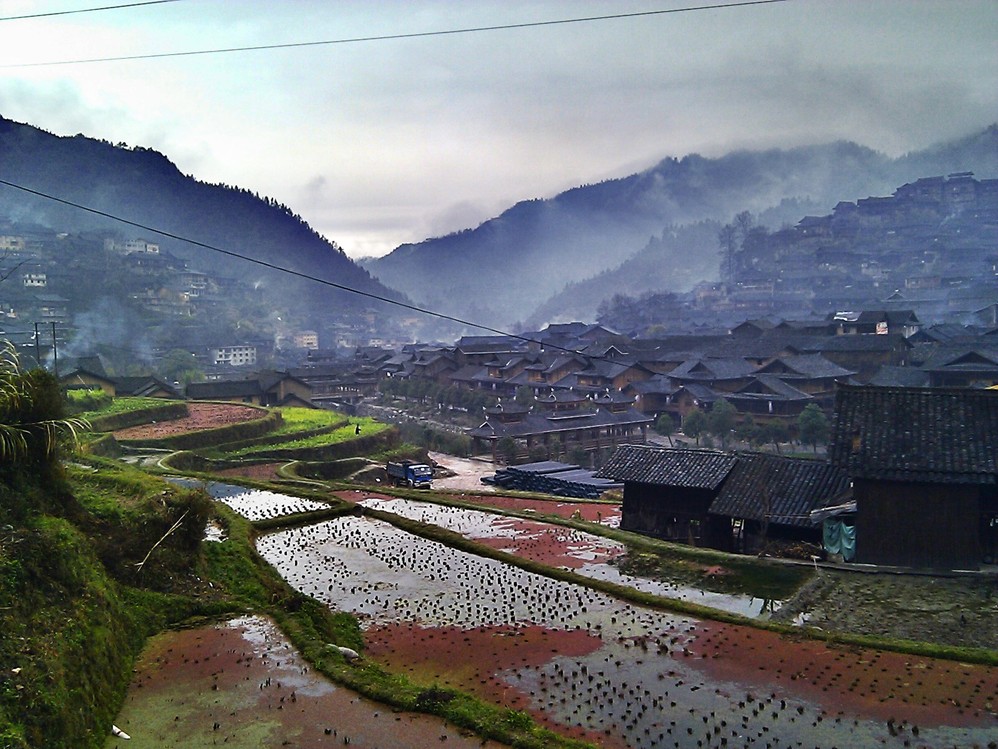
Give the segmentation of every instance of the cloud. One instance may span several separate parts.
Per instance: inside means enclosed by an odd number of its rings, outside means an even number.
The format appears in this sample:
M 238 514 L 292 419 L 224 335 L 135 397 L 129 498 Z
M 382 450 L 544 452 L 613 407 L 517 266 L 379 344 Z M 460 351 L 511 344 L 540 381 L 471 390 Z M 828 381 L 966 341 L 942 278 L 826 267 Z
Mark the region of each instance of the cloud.
M 468 228 L 474 228 L 484 221 L 497 215 L 496 208 L 490 209 L 481 204 L 470 201 L 460 201 L 449 206 L 432 217 L 428 223 L 427 236 L 441 236 Z

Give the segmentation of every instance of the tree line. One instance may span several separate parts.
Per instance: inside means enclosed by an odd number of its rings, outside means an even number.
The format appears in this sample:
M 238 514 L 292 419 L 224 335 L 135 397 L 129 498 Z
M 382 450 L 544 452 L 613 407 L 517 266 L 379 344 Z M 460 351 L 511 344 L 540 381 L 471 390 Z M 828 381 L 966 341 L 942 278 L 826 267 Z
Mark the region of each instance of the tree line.
M 782 420 L 774 420 L 757 424 L 751 414 L 746 414 L 739 422 L 737 409 L 725 399 L 719 399 L 713 403 L 709 410 L 695 409 L 686 416 L 681 425 L 684 435 L 695 440 L 698 446 L 702 443 L 712 448 L 715 438 L 725 450 L 732 439 L 748 443 L 752 448 L 772 444 L 778 453 L 781 449 L 780 445 L 791 441 L 793 437 L 790 426 Z M 816 453 L 818 445 L 827 443 L 830 433 L 830 423 L 817 404 L 811 403 L 801 412 L 796 421 L 796 435 L 799 442 L 811 446 Z M 678 427 L 670 414 L 663 413 L 656 420 L 654 428 L 660 434 L 671 437 Z

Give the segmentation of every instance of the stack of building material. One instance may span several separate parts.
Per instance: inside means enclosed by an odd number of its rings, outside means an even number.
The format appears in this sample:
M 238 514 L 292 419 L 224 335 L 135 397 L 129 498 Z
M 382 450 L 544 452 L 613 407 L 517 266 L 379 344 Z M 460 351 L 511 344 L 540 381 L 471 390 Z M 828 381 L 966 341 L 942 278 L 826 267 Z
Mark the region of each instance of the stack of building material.
M 552 494 L 558 496 L 595 499 L 604 491 L 622 488 L 622 484 L 608 479 L 596 477 L 593 471 L 582 469 L 579 465 L 562 463 L 554 461 L 543 461 L 535 463 L 513 466 L 497 471 L 494 477 L 484 480 L 488 483 L 493 483 L 507 489 Z

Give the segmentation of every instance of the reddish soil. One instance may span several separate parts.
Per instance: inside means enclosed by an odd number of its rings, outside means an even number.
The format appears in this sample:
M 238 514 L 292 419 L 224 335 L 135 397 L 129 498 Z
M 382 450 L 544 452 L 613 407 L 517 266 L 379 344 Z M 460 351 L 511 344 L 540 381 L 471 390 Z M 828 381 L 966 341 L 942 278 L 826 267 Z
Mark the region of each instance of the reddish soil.
M 222 746 L 244 749 L 287 746 L 310 747 L 356 746 L 371 749 L 386 747 L 417 749 L 438 745 L 468 749 L 500 746 L 462 732 L 438 718 L 396 711 L 369 701 L 314 674 L 276 628 L 264 620 L 254 618 L 217 626 L 166 633 L 151 640 L 136 667 L 136 675 L 116 724 L 132 737 L 128 742 L 109 737 L 105 749 Z
M 603 642 L 599 638 L 581 630 L 568 632 L 539 627 L 479 627 L 469 630 L 453 627 L 423 628 L 410 623 L 379 627 L 365 632 L 366 655 L 397 673 L 404 673 L 418 684 L 448 686 L 472 693 L 494 704 L 530 713 L 538 722 L 561 734 L 593 742 L 604 747 L 626 747 L 625 742 L 615 743 L 603 734 L 570 727 L 550 720 L 544 712 L 531 708 L 530 697 L 499 678 L 500 670 L 544 665 L 555 657 L 579 657 L 597 651 Z
M 890 725 L 929 728 L 943 726 L 977 729 L 994 727 L 998 695 L 998 669 L 796 638 L 747 627 L 702 621 L 692 628 L 687 646 L 680 651 L 684 662 L 703 672 L 714 683 L 736 684 L 745 689 L 748 708 L 763 713 L 797 709 L 789 703 L 803 701 L 819 705 L 826 720 L 874 720 Z M 558 656 L 584 655 L 598 648 L 600 641 L 586 633 L 530 628 L 521 635 L 490 627 L 466 631 L 449 627 L 432 629 L 400 625 L 375 629 L 368 633 L 370 655 L 393 669 L 409 673 L 416 681 L 437 682 L 474 692 L 497 703 L 529 711 L 545 723 L 545 714 L 530 709 L 528 697 L 498 678 L 503 671 L 542 664 Z M 563 531 L 533 535 L 476 540 L 555 566 L 570 566 L 579 561 L 568 554 L 569 534 Z M 560 513 L 570 515 L 577 509 L 590 514 L 602 506 L 490 497 L 482 501 L 498 500 L 495 506 L 524 508 L 527 502 L 548 513 L 558 504 Z M 368 492 L 342 492 L 341 497 L 355 502 L 374 495 Z M 566 726 L 547 722 L 549 726 L 564 733 Z M 595 740 L 595 735 L 578 733 L 580 737 Z M 604 746 L 609 736 L 597 736 Z
M 236 467 L 227 469 L 214 471 L 215 474 L 222 477 L 239 477 L 265 481 L 278 478 L 276 471 L 284 463 L 266 463 L 261 464 Z
M 114 436 L 119 439 L 154 439 L 223 426 L 259 418 L 264 415 L 262 411 L 252 407 L 236 404 L 207 403 L 191 402 L 188 406 L 188 415 L 182 418 L 136 426 L 114 432 Z
M 760 694 L 795 695 L 821 703 L 829 714 L 843 713 L 924 726 L 945 725 L 967 727 L 995 725 L 995 702 L 998 698 L 998 669 L 949 661 L 826 643 L 803 638 L 795 639 L 751 628 L 717 623 L 703 623 L 698 626 L 698 635 L 688 647 L 692 657 L 703 658 L 698 667 L 716 679 L 744 684 L 758 684 Z
M 461 496 L 451 498 L 488 508 L 502 509 L 531 510 L 539 513 L 568 518 L 575 517 L 589 522 L 604 523 L 615 519 L 619 521 L 620 506 L 612 504 L 555 500 L 529 499 L 496 495 Z
M 476 505 L 485 509 L 494 509 L 529 510 L 542 514 L 554 515 L 566 518 L 576 517 L 585 521 L 603 523 L 620 517 L 620 505 L 586 502 L 575 502 L 559 499 L 555 500 L 531 499 L 498 495 L 454 495 L 442 494 L 441 496 L 470 505 Z M 334 493 L 341 499 L 351 502 L 360 502 L 371 497 L 389 500 L 394 497 L 363 490 L 347 490 Z
M 507 518 L 503 523 L 514 531 L 508 535 L 490 535 L 472 538 L 476 542 L 495 549 L 509 552 L 518 556 L 549 566 L 576 570 L 588 562 L 577 554 L 570 553 L 569 545 L 574 548 L 579 546 L 579 541 L 572 538 L 572 529 L 515 518 Z M 537 511 L 569 517 L 578 510 L 585 518 L 588 513 L 594 522 L 600 507 L 582 503 L 547 502 L 543 500 L 525 500 L 507 497 L 488 497 L 489 503 L 478 503 L 484 509 L 500 507 L 521 509 L 536 505 L 552 505 Z M 350 490 L 335 493 L 338 498 L 351 502 L 358 503 L 371 498 L 389 500 L 393 498 L 373 493 Z M 606 561 L 616 554 L 607 554 L 604 549 L 589 549 L 596 557 L 592 561 Z M 618 512 L 617 508 L 611 506 L 605 509 Z

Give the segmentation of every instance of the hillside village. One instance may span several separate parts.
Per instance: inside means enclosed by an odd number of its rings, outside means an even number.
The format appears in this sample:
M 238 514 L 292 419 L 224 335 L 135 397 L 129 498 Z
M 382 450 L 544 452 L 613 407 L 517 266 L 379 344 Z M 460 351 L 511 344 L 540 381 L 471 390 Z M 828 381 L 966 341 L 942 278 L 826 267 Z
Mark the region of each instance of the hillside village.
M 994 561 L 997 546 L 993 459 L 980 450 L 993 426 L 995 399 L 981 389 L 998 385 L 998 297 L 993 290 L 998 257 L 998 180 L 979 181 L 964 174 L 921 180 L 898 189 L 893 197 L 839 204 L 831 216 L 803 218 L 796 227 L 772 233 L 741 216 L 727 229 L 740 239 L 720 264 L 728 278 L 673 297 L 672 335 L 647 335 L 640 328 L 623 333 L 597 323 L 559 323 L 510 335 L 464 336 L 451 344 L 362 341 L 327 348 L 317 332 L 303 330 L 264 344 L 239 338 L 188 351 L 203 377 L 180 386 L 150 371 L 146 375 L 116 376 L 98 354 L 65 361 L 61 381 L 68 388 L 98 387 L 113 395 L 135 394 L 280 406 L 320 406 L 357 414 L 376 402 L 392 404 L 387 416 L 444 422 L 464 433 L 468 452 L 519 464 L 503 479 L 586 497 L 616 486 L 623 490 L 622 528 L 666 539 L 737 552 L 820 553 L 851 561 L 908 566 L 972 567 Z M 733 410 L 720 446 L 732 435 L 753 448 L 803 438 L 801 420 L 813 410 L 824 416 L 813 443 L 831 438 L 830 460 L 689 449 L 705 430 L 689 418 L 714 414 L 722 405 Z M 173 299 L 163 291 L 130 296 L 148 312 L 181 319 L 224 298 L 225 282 L 178 266 L 171 271 Z M 914 517 L 873 499 L 882 480 L 906 482 L 911 499 L 922 492 L 927 509 L 942 496 L 959 508 L 944 529 L 930 510 Z M 137 268 L 172 266 L 155 245 L 140 241 L 104 247 Z M 43 264 L 22 270 L 22 300 L 48 280 Z M 672 447 L 648 445 L 653 431 L 682 430 L 683 444 Z M 928 420 L 911 446 L 910 426 L 919 414 Z M 17 253 L 27 248 L 9 236 L 5 246 Z M 802 309 L 811 313 L 781 318 L 774 312 Z M 860 416 L 878 413 L 881 420 L 860 425 Z M 910 464 L 904 476 L 882 467 Z M 854 445 L 879 444 L 868 456 Z M 924 457 L 929 466 L 913 466 L 911 455 Z M 967 407 L 976 392 L 984 399 Z
M 771 231 L 740 214 L 719 238 L 723 281 L 706 283 L 672 299 L 671 314 L 654 328 L 622 331 L 584 322 L 549 324 L 542 329 L 506 335 L 464 336 L 451 344 L 406 343 L 401 330 L 379 330 L 377 315 L 359 314 L 335 331 L 311 329 L 244 314 L 264 299 L 244 283 L 198 271 L 148 240 L 105 236 L 76 237 L 38 230 L 0 236 L 6 279 L 0 287 L 5 335 L 18 344 L 26 361 L 38 357 L 72 385 L 95 381 L 120 394 L 141 393 L 235 400 L 265 404 L 304 403 L 349 409 L 381 392 L 433 400 L 464 422 L 478 452 L 494 452 L 499 440 L 514 439 L 525 455 L 564 456 L 574 448 L 591 453 L 599 463 L 617 443 L 645 439 L 653 420 L 666 413 L 679 427 L 693 411 L 708 411 L 722 399 L 759 425 L 782 423 L 791 430 L 809 404 L 831 416 L 837 384 L 984 387 L 998 383 L 998 299 L 994 284 L 998 259 L 998 180 L 977 180 L 969 173 L 920 179 L 896 189 L 893 196 L 839 204 L 829 216 L 802 218 L 795 227 Z M 170 339 L 137 355 L 134 332 L 127 347 L 86 345 L 119 324 L 125 309 L 171 335 Z M 95 287 L 114 300 L 104 317 L 89 312 Z M 165 370 L 164 359 L 179 353 L 184 369 Z

